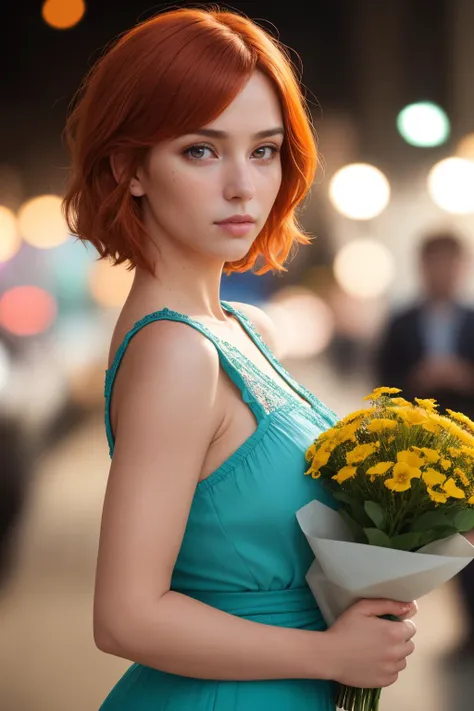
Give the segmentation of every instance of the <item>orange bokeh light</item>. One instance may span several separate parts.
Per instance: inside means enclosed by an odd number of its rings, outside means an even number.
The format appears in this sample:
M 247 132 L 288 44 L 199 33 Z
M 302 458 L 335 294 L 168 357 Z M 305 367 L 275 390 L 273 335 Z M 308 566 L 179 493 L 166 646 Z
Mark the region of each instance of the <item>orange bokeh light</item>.
M 53 296 L 41 288 L 33 286 L 19 286 L 6 291 L 0 299 L 0 325 L 11 333 L 18 336 L 26 336 L 37 335 L 48 329 L 55 320 L 57 313 L 57 306 Z
M 56 29 L 68 29 L 76 25 L 82 18 L 85 12 L 85 4 L 83 0 L 48 0 L 43 4 L 42 11 L 42 16 L 46 23 Z

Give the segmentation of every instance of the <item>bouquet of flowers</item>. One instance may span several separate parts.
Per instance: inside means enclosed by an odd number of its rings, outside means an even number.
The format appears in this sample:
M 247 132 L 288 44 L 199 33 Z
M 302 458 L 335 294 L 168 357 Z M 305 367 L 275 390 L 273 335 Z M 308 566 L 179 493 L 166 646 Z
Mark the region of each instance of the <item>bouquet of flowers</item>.
M 460 533 L 474 529 L 474 422 L 463 414 L 447 410 L 445 415 L 438 414 L 436 400 L 415 398 L 415 404 L 397 395 L 400 389 L 381 387 L 365 398 L 372 405 L 348 415 L 318 437 L 307 451 L 306 457 L 309 467 L 305 474 L 319 480 L 331 490 L 336 508 L 330 508 L 316 499 L 297 512 L 297 520 L 316 556 L 306 579 L 329 625 L 357 599 L 383 597 L 410 603 L 453 577 L 474 558 L 474 547 Z M 378 711 L 381 689 L 358 689 L 340 685 L 336 702 L 339 708 L 349 711 Z

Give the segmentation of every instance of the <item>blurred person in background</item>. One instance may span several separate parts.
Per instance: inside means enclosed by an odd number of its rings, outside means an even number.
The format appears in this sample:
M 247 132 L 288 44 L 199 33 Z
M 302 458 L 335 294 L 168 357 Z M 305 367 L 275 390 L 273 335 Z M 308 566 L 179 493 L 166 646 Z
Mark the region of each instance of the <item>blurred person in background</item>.
M 454 233 L 446 231 L 428 234 L 422 241 L 419 251 L 419 268 L 422 287 L 420 298 L 412 305 L 389 319 L 379 345 L 376 360 L 376 373 L 377 385 L 400 387 L 404 396 L 412 400 L 416 397 L 437 399 L 441 410 L 448 408 L 457 412 L 461 412 L 474 419 L 474 309 L 461 302 L 460 293 L 472 257 L 465 243 Z M 470 563 L 458 576 L 467 622 L 465 640 L 453 654 L 453 659 L 468 657 L 474 659 L 474 563 Z M 472 531 L 467 537 L 474 543 L 474 535 Z
M 338 418 L 284 369 L 274 354 L 276 336 L 270 319 L 258 306 L 220 301 L 222 271 L 247 271 L 262 257 L 266 270 L 280 271 L 293 245 L 308 242 L 293 214 L 313 183 L 317 152 L 303 96 L 288 58 L 276 40 L 247 18 L 228 11 L 183 9 L 163 13 L 123 34 L 92 69 L 70 116 L 66 133 L 74 164 L 65 204 L 71 230 L 94 245 L 102 257 L 130 263 L 136 274 L 112 337 L 106 381 L 106 430 L 112 459 L 102 516 L 94 600 L 94 639 L 102 651 L 134 661 L 100 708 L 104 711 L 187 711 L 325 710 L 335 709 L 333 679 L 365 688 L 393 684 L 414 648 L 415 626 L 408 620 L 396 625 L 378 617 L 387 613 L 412 616 L 417 607 L 390 600 L 363 600 L 350 607 L 328 631 L 304 576 L 314 558 L 294 514 L 315 496 L 314 482 L 303 476 L 305 449 Z

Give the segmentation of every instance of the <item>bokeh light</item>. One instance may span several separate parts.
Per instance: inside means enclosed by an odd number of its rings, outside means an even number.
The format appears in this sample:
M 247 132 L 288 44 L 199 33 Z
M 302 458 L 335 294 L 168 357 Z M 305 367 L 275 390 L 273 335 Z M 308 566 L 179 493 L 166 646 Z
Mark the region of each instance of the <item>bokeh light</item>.
M 108 260 L 102 260 L 94 263 L 91 268 L 89 274 L 89 286 L 92 297 L 100 306 L 107 307 L 121 307 L 125 301 L 131 288 L 135 272 L 127 270 L 124 264 L 113 266 Z
M 22 242 L 19 232 L 17 220 L 15 214 L 9 208 L 0 205 L 0 262 L 6 262 L 13 258 L 13 257 L 20 249 Z
M 428 191 L 433 201 L 442 209 L 453 214 L 463 214 L 474 213 L 474 162 L 461 157 L 451 157 L 438 162 L 431 170 L 428 177 Z
M 353 241 L 342 247 L 335 257 L 334 272 L 336 279 L 342 289 L 352 296 L 359 298 L 372 298 L 380 296 L 388 289 L 394 276 L 395 268 L 393 256 L 386 246 L 370 238 L 361 238 Z
M 323 300 L 312 292 L 302 287 L 288 287 L 277 292 L 265 306 L 264 310 L 268 313 L 275 325 L 278 336 L 278 341 L 277 345 L 280 358 L 307 358 L 317 355 L 325 350 L 333 337 L 334 327 L 334 320 L 331 310 Z
M 371 165 L 363 163 L 346 165 L 337 172 L 330 181 L 329 196 L 332 203 L 339 212 L 347 217 L 357 220 L 366 220 L 374 218 L 384 210 L 390 200 L 390 186 L 388 180 L 380 170 Z
M 32 199 L 23 204 L 18 213 L 18 220 L 20 232 L 25 242 L 39 249 L 47 249 L 55 247 L 63 243 L 69 239 L 69 234 L 67 226 L 61 212 L 61 197 L 54 195 L 44 195 Z
M 86 9 L 85 4 L 83 0 L 48 0 L 43 4 L 42 11 L 42 16 L 45 22 L 53 28 L 62 30 L 71 28 L 78 24 L 83 17 Z
M 398 114 L 397 121 L 397 127 L 401 135 L 407 143 L 419 147 L 432 147 L 441 145 L 445 143 L 450 133 L 450 123 L 446 112 L 440 107 L 432 102 L 418 102 L 407 106 Z
M 35 286 L 19 286 L 6 291 L 0 299 L 0 325 L 12 334 L 19 336 L 28 336 L 37 335 L 47 330 L 54 322 L 57 315 L 57 308 L 55 300 L 47 291 Z

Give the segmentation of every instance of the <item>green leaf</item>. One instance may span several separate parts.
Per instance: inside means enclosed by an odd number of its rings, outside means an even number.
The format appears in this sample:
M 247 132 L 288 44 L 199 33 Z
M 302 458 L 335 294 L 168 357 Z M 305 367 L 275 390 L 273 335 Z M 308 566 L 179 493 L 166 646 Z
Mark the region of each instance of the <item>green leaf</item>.
M 438 527 L 421 533 L 421 536 L 419 542 L 419 546 L 421 547 L 429 543 L 446 538 L 456 533 L 457 533 L 457 529 L 448 525 L 443 527 Z
M 474 528 L 474 509 L 467 509 L 461 511 L 457 513 L 454 519 L 454 526 L 458 531 L 463 532 L 469 531 Z
M 354 501 L 353 497 L 350 496 L 350 495 L 345 492 L 340 491 L 336 491 L 333 495 L 335 499 L 336 499 L 344 503 L 351 505 Z
M 411 530 L 422 532 L 436 527 L 449 525 L 449 521 L 443 511 L 435 510 L 433 511 L 429 511 L 423 514 L 416 519 L 411 526 Z
M 423 534 L 420 532 L 410 532 L 397 535 L 391 538 L 391 547 L 399 550 L 410 551 L 414 551 L 420 544 L 420 540 Z
M 365 511 L 371 520 L 375 525 L 378 529 L 382 530 L 385 525 L 385 517 L 384 512 L 380 504 L 372 501 L 366 501 L 364 505 Z
M 355 521 L 362 527 L 371 526 L 372 522 L 368 516 L 366 512 L 364 507 L 358 502 L 354 501 L 351 505 L 351 514 Z
M 364 528 L 363 530 L 367 538 L 369 544 L 377 546 L 391 548 L 391 541 L 389 537 L 382 531 L 376 528 Z
M 367 515 L 363 506 L 352 496 L 346 492 L 336 491 L 333 497 L 340 501 L 346 505 L 345 509 L 354 520 L 360 527 L 369 526 L 371 525 L 371 520 Z
M 345 509 L 341 508 L 338 512 L 343 520 L 347 525 L 354 536 L 356 542 L 364 542 L 364 538 L 363 531 L 362 527 L 355 521 Z
M 449 526 L 455 526 L 455 519 L 456 517 L 460 512 L 466 510 L 460 506 L 452 506 L 454 507 L 449 509 L 444 512 Z

